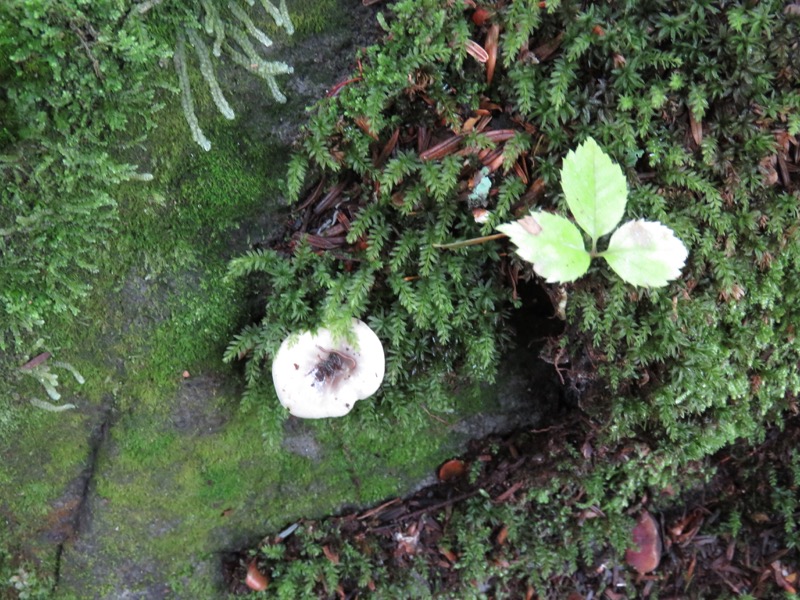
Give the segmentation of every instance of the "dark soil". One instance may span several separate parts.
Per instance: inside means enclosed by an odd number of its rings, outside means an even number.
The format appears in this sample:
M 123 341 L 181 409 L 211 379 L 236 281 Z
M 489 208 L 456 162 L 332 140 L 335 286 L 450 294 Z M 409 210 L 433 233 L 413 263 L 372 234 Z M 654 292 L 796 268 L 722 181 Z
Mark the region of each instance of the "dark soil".
M 784 484 L 791 481 L 791 450 L 800 446 L 800 416 L 789 416 L 783 429 L 772 428 L 758 447 L 740 443 L 714 456 L 705 466 L 717 472 L 708 482 L 675 497 L 645 498 L 634 510 L 645 508 L 658 520 L 663 551 L 657 569 L 637 576 L 621 556 L 616 556 L 607 548 L 599 549 L 594 561 L 577 572 L 560 574 L 550 580 L 551 588 L 533 590 L 526 582 L 517 582 L 517 598 L 608 598 L 717 598 L 747 594 L 754 598 L 776 598 L 783 592 L 795 593 L 800 579 L 800 552 L 793 546 L 785 517 L 776 513 L 769 500 L 777 479 Z M 584 423 L 574 422 L 535 430 L 521 430 L 506 436 L 490 436 L 472 443 L 467 454 L 440 467 L 438 483 L 403 499 L 397 497 L 373 508 L 320 521 L 302 521 L 302 527 L 332 532 L 323 549 L 330 560 L 337 560 L 334 549 L 346 542 L 381 549 L 382 554 L 369 556 L 371 561 L 385 565 L 401 579 L 413 556 L 415 573 L 425 573 L 442 595 L 450 597 L 460 589 L 456 556 L 443 557 L 440 542 L 452 511 L 484 489 L 495 504 L 520 502 L 528 490 L 544 484 L 552 475 L 556 464 L 564 458 L 565 448 L 579 441 L 570 433 L 584 429 Z M 252 592 L 243 582 L 256 550 L 245 549 L 225 555 L 221 569 L 229 590 L 238 595 Z M 284 561 L 300 560 L 303 550 L 291 533 L 264 539 L 262 545 L 285 543 Z M 354 582 L 341 581 L 335 596 L 320 592 L 319 598 L 353 598 L 370 595 Z M 738 515 L 741 525 L 735 537 L 720 526 Z M 261 571 L 268 572 L 275 566 L 261 556 L 256 563 Z M 495 543 L 503 544 L 501 531 L 495 531 Z M 788 483 L 789 493 L 797 494 L 797 488 Z M 477 471 L 477 479 L 466 476 Z M 420 559 L 428 568 L 420 569 Z

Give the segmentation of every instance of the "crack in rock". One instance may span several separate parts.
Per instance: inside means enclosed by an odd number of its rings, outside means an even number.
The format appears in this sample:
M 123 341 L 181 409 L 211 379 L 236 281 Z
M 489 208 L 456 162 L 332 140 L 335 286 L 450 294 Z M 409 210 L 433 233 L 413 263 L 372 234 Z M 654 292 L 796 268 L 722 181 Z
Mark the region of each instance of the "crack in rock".
M 54 508 L 48 521 L 49 525 L 45 532 L 45 539 L 58 543 L 56 550 L 54 576 L 54 591 L 58 586 L 61 574 L 61 562 L 66 544 L 78 537 L 91 516 L 88 501 L 92 491 L 99 455 L 113 422 L 113 398 L 107 396 L 101 406 L 99 419 L 91 431 L 88 442 L 89 448 L 87 464 L 78 477 L 73 480 L 62 497 L 54 503 Z

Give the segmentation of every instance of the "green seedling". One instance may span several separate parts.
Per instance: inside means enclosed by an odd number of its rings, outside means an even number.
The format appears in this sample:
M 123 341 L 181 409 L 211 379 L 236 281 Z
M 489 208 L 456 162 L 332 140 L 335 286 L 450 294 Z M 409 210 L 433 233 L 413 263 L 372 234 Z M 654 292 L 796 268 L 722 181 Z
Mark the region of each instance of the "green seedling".
M 532 264 L 535 272 L 550 283 L 574 281 L 586 273 L 593 258 L 602 256 L 614 271 L 625 281 L 637 286 L 648 287 L 659 287 L 678 277 L 688 255 L 687 249 L 670 228 L 658 222 L 635 220 L 627 222 L 615 230 L 623 216 L 628 196 L 627 182 L 621 168 L 610 159 L 591 137 L 566 155 L 561 173 L 561 182 L 567 203 L 580 229 L 567 218 L 542 211 L 533 211 L 522 219 L 499 226 L 498 230 L 507 235 L 517 247 L 517 254 Z M 597 251 L 598 239 L 613 232 L 605 250 Z M 591 239 L 591 250 L 587 251 L 582 229 Z

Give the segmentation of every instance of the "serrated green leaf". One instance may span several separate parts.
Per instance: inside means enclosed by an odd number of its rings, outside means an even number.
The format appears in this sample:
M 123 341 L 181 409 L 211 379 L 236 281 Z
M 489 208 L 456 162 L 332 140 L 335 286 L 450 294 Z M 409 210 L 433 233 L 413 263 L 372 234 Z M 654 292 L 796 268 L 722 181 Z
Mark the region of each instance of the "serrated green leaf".
M 646 287 L 660 287 L 665 285 L 671 280 L 678 278 L 688 256 L 688 251 L 671 229 L 658 222 L 648 222 L 641 219 L 624 223 L 612 236 L 607 250 L 600 255 L 606 259 L 613 270 L 624 280 L 634 285 Z
M 579 229 L 566 218 L 543 212 L 533 212 L 528 216 L 514 222 L 498 226 L 498 230 L 506 234 L 517 247 L 516 252 L 525 260 L 532 263 L 535 272 L 549 282 L 567 282 L 575 280 L 587 272 L 590 262 L 590 254 L 586 251 L 583 237 Z
M 565 158 L 561 172 L 561 182 L 567 203 L 578 224 L 594 241 L 613 230 L 622 218 L 627 200 L 627 185 L 625 177 L 619 165 L 612 162 L 591 136 L 574 151 L 569 152 Z

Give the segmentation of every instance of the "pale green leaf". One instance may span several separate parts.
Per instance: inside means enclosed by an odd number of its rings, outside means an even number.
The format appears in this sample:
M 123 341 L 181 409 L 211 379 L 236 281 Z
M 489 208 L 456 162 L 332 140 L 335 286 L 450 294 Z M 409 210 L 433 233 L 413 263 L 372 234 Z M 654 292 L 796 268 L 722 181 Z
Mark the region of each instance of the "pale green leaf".
M 594 241 L 613 230 L 622 218 L 627 200 L 627 186 L 625 177 L 619 165 L 613 163 L 592 138 L 589 138 L 574 151 L 569 152 L 565 158 L 561 172 L 561 182 L 567 203 L 578 224 Z
M 62 412 L 66 410 L 75 409 L 76 407 L 75 405 L 70 403 L 61 405 L 55 405 L 49 402 L 40 400 L 36 398 L 31 398 L 30 403 L 35 406 L 51 412 Z
M 590 261 L 590 254 L 586 251 L 583 237 L 579 229 L 566 218 L 544 212 L 534 212 L 520 220 L 499 226 L 498 230 L 506 234 L 517 247 L 516 252 L 525 260 L 532 263 L 535 272 L 549 282 L 567 282 L 575 280 L 587 272 Z
M 688 256 L 688 251 L 671 229 L 660 223 L 641 220 L 634 220 L 626 223 L 616 230 L 610 239 L 608 249 L 600 255 L 606 259 L 613 270 L 624 280 L 634 285 L 646 287 L 658 287 L 666 285 L 669 281 L 678 278 Z

